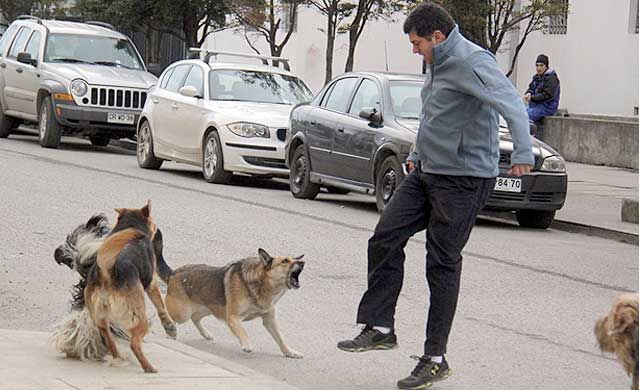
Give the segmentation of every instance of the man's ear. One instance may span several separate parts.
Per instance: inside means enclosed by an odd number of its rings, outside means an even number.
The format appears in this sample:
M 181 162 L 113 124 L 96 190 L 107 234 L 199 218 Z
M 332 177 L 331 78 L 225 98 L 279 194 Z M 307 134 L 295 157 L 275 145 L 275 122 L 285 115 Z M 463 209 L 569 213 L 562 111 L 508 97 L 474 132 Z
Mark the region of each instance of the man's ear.
M 273 259 L 264 249 L 260 248 L 258 250 L 259 257 L 267 269 L 271 267 L 273 260 Z
M 436 44 L 438 44 L 445 41 L 447 38 L 448 37 L 439 30 L 435 30 L 432 34 L 433 39 L 434 39 Z

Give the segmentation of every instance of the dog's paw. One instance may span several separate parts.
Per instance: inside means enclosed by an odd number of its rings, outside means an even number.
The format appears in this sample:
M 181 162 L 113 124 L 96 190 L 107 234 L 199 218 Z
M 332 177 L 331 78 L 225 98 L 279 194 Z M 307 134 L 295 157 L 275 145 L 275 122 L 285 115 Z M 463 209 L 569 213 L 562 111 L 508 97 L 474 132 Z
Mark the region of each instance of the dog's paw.
M 109 362 L 109 366 L 114 367 L 124 367 L 129 365 L 130 363 L 129 361 L 120 357 L 118 358 L 112 358 Z
M 284 355 L 289 358 L 297 359 L 301 359 L 305 356 L 301 353 L 291 349 L 285 352 L 284 351 Z
M 148 367 L 143 367 L 144 372 L 147 373 L 156 373 L 158 372 L 154 367 L 149 365 Z
M 165 324 L 163 324 L 166 334 L 171 338 L 175 340 L 177 337 L 177 328 L 174 322 L 169 322 Z
M 248 353 L 252 353 L 253 351 L 252 347 L 249 345 L 245 346 L 242 347 L 242 348 L 244 352 Z

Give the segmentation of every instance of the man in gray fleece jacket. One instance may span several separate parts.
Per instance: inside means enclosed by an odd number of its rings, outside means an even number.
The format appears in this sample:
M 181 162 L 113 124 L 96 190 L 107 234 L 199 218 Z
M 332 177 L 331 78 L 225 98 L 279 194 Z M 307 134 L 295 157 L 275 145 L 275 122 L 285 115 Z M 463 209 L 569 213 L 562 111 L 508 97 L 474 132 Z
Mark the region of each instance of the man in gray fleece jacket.
M 498 174 L 499 144 L 498 118 L 501 114 L 508 123 L 514 143 L 509 174 L 517 177 L 530 172 L 534 163 L 526 109 L 517 91 L 500 69 L 493 55 L 463 37 L 453 19 L 443 7 L 430 3 L 424 3 L 415 8 L 404 23 L 404 32 L 408 34 L 415 53 L 422 55 L 430 71 L 421 93 L 423 105 L 415 153 L 409 158 L 408 165 L 411 171 L 398 188 L 382 215 L 368 244 L 368 287 L 359 305 L 357 322 L 365 326 L 355 339 L 340 341 L 337 348 L 351 352 L 397 348 L 394 326 L 395 307 L 402 286 L 405 256 L 404 247 L 413 234 L 426 229 L 426 276 L 431 294 L 423 356 L 413 356 L 419 362 L 411 374 L 398 382 L 399 389 L 422 389 L 449 376 L 451 371 L 444 357 L 458 299 L 462 261 L 461 253 L 468 239 L 478 213 L 489 198 Z

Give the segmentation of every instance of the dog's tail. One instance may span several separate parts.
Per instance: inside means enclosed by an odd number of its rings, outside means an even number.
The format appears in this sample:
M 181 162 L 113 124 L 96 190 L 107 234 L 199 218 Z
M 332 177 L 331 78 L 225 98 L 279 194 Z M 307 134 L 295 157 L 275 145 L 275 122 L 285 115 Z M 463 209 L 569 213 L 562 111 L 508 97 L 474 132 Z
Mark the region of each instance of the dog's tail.
M 163 239 L 162 234 L 160 229 L 158 228 L 154 236 L 153 241 L 153 246 L 156 258 L 157 271 L 160 277 L 164 282 L 168 284 L 170 278 L 173 274 L 173 271 L 170 267 L 166 262 L 163 256 Z

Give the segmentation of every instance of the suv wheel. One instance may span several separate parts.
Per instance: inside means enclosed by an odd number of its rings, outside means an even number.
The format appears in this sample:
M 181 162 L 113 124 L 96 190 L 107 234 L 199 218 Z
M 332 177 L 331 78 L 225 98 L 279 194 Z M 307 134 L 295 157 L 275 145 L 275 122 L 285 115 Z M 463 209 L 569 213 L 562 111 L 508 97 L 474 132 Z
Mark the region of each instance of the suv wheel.
M 555 211 L 522 210 L 518 210 L 516 213 L 516 218 L 520 226 L 529 228 L 542 229 L 547 229 L 551 224 L 555 216 Z
M 203 176 L 206 181 L 210 183 L 224 184 L 228 184 L 232 178 L 232 173 L 224 170 L 224 161 L 222 149 L 218 134 L 214 131 L 212 131 L 206 137 L 203 149 L 203 161 L 202 166 Z
M 403 178 L 402 169 L 395 156 L 390 156 L 384 159 L 377 172 L 376 183 L 376 203 L 378 211 L 382 213 L 384 209 L 391 199 L 396 189 L 400 184 Z
M 308 154 L 305 146 L 302 144 L 295 149 L 290 169 L 289 183 L 291 192 L 294 197 L 304 199 L 315 199 L 320 189 L 320 185 L 310 182 L 310 167 Z
M 137 158 L 138 164 L 141 168 L 150 169 L 159 169 L 164 160 L 156 158 L 153 149 L 153 141 L 151 129 L 148 121 L 144 121 L 139 129 L 137 137 Z
M 46 148 L 56 148 L 59 146 L 61 137 L 61 127 L 55 117 L 50 95 L 43 99 L 40 109 L 39 116 L 39 141 L 41 145 Z
M 4 114 L 1 104 L 0 106 L 0 138 L 6 138 L 10 135 L 11 131 L 15 125 L 17 121 L 13 118 L 5 115 Z
M 89 139 L 92 145 L 97 146 L 106 146 L 110 143 L 110 139 L 109 137 L 94 135 L 89 137 Z

